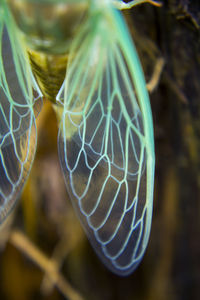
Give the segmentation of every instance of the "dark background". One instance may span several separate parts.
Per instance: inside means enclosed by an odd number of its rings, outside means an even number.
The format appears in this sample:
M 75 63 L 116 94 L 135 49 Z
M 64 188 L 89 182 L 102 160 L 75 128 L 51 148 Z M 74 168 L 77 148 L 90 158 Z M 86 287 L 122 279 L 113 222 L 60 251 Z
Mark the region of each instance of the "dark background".
M 38 119 L 38 148 L 36 158 L 19 206 L 15 214 L 11 219 L 11 223 L 1 235 L 1 240 L 5 237 L 8 241 L 6 245 L 1 241 L 0 271 L 0 299 L 10 300 L 53 299 L 65 299 L 63 295 L 54 285 L 50 285 L 44 270 L 49 264 L 45 262 L 42 268 L 38 267 L 37 259 L 30 260 L 32 249 L 26 248 L 25 253 L 18 248 L 14 233 L 17 228 L 52 262 L 52 256 L 58 262 L 60 274 L 64 277 L 58 277 L 58 287 L 62 282 L 67 290 L 66 295 L 70 290 L 68 283 L 77 291 L 82 299 L 126 300 L 133 299 L 163 300 L 167 299 L 174 300 L 200 299 L 200 132 L 200 1 L 172 0 L 167 0 L 161 8 L 156 8 L 148 4 L 137 7 L 126 13 L 127 20 L 143 66 L 147 83 L 151 77 L 158 58 L 164 58 L 165 65 L 156 90 L 150 95 L 154 122 L 156 159 L 155 188 L 153 221 L 149 245 L 141 265 L 131 276 L 123 278 L 118 277 L 105 269 L 92 250 L 81 227 L 74 213 L 67 194 L 57 155 L 57 125 L 54 113 L 50 105 L 44 105 L 43 110 Z M 66 299 L 72 300 L 79 299 L 72 295 Z M 41 263 L 42 259 L 38 254 L 38 259 Z

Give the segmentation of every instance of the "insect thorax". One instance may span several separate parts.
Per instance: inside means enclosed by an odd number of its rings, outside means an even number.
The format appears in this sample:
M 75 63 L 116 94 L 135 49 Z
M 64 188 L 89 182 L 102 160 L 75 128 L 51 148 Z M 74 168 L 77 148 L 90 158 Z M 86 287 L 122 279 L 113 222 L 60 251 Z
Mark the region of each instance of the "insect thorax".
M 45 97 L 54 102 L 57 94 L 66 75 L 66 68 L 68 57 L 69 47 L 73 38 L 76 34 L 79 26 L 86 16 L 88 6 L 87 1 L 61 1 L 58 3 L 52 1 L 14 0 L 7 0 L 13 16 L 17 25 L 24 37 L 32 68 L 34 74 L 42 92 Z

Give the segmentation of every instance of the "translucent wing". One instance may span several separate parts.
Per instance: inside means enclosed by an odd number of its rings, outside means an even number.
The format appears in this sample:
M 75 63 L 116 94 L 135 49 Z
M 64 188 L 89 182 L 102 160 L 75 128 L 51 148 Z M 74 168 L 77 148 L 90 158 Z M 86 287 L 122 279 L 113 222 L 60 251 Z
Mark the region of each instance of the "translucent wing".
M 127 275 L 135 269 L 141 260 L 147 245 L 151 225 L 154 173 L 154 149 L 152 120 L 148 97 L 140 64 L 121 14 L 111 8 L 97 21 L 91 19 L 82 27 L 82 31 L 76 39 L 71 50 L 72 55 L 70 60 L 66 79 L 58 96 L 59 102 L 63 100 L 64 110 L 59 133 L 59 155 L 67 186 L 73 203 L 94 249 L 108 268 L 119 275 Z
M 0 224 L 4 219 L 13 207 L 20 192 L 29 173 L 34 156 L 36 143 L 35 112 L 39 109 L 38 102 L 33 108 L 33 104 L 40 92 L 32 91 L 36 88 L 29 65 L 27 55 L 24 46 L 23 41 L 20 37 L 7 8 L 3 1 L 0 19 Z

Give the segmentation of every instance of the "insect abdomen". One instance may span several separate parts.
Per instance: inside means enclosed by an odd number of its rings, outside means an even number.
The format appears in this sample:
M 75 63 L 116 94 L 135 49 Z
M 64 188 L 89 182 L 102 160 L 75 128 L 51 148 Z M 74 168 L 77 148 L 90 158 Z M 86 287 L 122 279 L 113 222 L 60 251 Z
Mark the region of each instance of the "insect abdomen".
M 32 69 L 35 77 L 42 92 L 45 98 L 46 98 L 55 103 L 55 99 L 62 84 L 64 80 L 66 73 L 66 67 L 68 58 L 68 54 L 59 55 L 55 55 L 47 54 L 31 50 L 28 50 L 28 52 Z

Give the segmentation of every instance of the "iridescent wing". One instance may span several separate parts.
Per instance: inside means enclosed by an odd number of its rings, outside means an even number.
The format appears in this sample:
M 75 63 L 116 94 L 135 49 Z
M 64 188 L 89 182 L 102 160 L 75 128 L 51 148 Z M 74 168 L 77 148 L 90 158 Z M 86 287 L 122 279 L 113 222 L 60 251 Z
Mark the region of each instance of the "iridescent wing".
M 24 185 L 26 179 L 29 173 L 35 152 L 36 140 L 35 114 L 39 109 L 39 103 L 35 100 L 40 96 L 40 92 L 36 86 L 30 68 L 24 44 L 22 39 L 14 24 L 12 19 L 6 6 L 3 1 L 1 5 L 0 26 L 0 223 L 5 219 L 13 207 Z
M 60 126 L 58 143 L 59 155 L 67 186 L 73 203 L 90 241 L 93 247 L 104 263 L 112 271 L 120 275 L 128 275 L 136 268 L 142 258 L 148 242 L 151 224 L 154 175 L 154 145 L 152 119 L 148 96 L 140 64 L 126 26 L 120 13 L 109 7 L 102 16 L 92 16 L 82 29 L 72 46 L 66 78 L 57 98 L 63 105 L 63 114 Z

